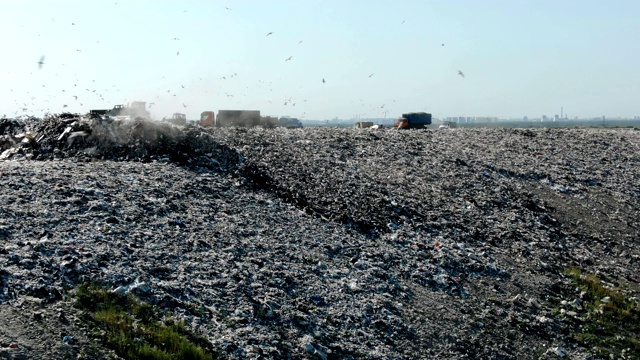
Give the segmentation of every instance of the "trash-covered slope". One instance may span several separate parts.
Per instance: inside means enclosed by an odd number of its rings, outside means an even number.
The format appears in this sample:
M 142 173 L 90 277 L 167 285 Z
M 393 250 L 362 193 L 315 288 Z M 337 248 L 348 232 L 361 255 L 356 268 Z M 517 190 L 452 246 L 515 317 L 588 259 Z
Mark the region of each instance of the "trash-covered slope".
M 89 159 L 137 161 L 147 162 L 157 160 L 170 161 L 183 165 L 204 167 L 211 169 L 228 171 L 233 169 L 240 161 L 238 153 L 214 142 L 210 135 L 193 127 L 180 128 L 169 123 L 144 120 L 140 118 L 125 121 L 96 118 L 65 113 L 43 119 L 0 119 L 0 159 L 52 160 L 72 157 Z
M 9 309 L 21 309 L 26 320 L 39 313 L 40 323 L 55 324 L 76 338 L 75 344 L 63 344 L 61 339 L 31 339 L 13 325 L 0 328 L 0 340 L 21 345 L 14 353 L 35 357 L 48 351 L 79 353 L 93 341 L 79 321 L 60 325 L 54 308 L 81 319 L 67 303 L 66 290 L 86 280 L 97 281 L 119 292 L 132 291 L 187 322 L 192 329 L 205 335 L 226 358 L 517 358 L 558 357 L 587 358 L 591 348 L 574 337 L 579 321 L 565 314 L 580 295 L 562 270 L 574 267 L 598 275 L 630 297 L 637 296 L 638 238 L 638 172 L 640 132 L 629 130 L 479 130 L 411 131 L 340 129 L 205 129 L 139 122 L 138 129 L 160 129 L 164 140 L 156 141 L 134 134 L 135 126 L 109 124 L 54 118 L 45 129 L 36 121 L 5 132 L 8 161 L 0 162 L 1 210 L 0 325 Z M 128 140 L 96 135 L 106 127 L 122 129 Z M 68 142 L 68 136 L 75 131 L 85 131 L 83 142 Z M 17 131 L 29 131 L 28 141 L 15 143 Z

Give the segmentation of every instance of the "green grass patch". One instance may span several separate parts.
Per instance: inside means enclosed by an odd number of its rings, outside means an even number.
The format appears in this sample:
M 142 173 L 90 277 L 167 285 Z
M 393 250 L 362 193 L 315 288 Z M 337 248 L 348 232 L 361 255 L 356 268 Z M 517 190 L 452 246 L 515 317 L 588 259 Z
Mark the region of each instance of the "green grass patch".
M 599 278 L 592 274 L 583 274 L 577 267 L 564 271 L 565 275 L 571 278 L 574 284 L 584 292 L 582 299 L 582 310 L 577 311 L 582 320 L 575 334 L 575 338 L 583 345 L 593 350 L 596 355 L 608 358 L 612 355 L 617 358 L 623 356 L 627 359 L 640 359 L 640 307 L 636 301 L 631 301 L 625 297 L 620 288 L 613 288 L 605 286 Z
M 189 332 L 183 324 L 172 321 L 159 321 L 158 310 L 155 306 L 143 302 L 131 294 L 125 297 L 119 296 L 95 284 L 84 283 L 75 289 L 76 306 L 87 311 L 90 324 L 93 328 L 95 333 L 100 335 L 107 347 L 114 350 L 120 357 L 131 360 L 154 359 L 182 359 L 203 360 L 214 359 L 214 352 L 208 341 Z

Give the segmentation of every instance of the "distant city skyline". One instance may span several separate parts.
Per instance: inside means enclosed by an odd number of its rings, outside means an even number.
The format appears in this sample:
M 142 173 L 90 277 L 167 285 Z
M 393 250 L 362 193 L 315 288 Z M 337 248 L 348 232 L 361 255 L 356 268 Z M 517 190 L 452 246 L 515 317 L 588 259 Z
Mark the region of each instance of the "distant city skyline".
M 302 119 L 345 118 L 358 114 L 364 117 L 396 117 L 403 112 L 426 111 L 439 118 L 453 114 L 464 116 L 482 114 L 507 118 L 556 114 L 562 106 L 570 116 L 586 117 L 599 114 L 628 117 L 639 115 L 640 75 L 636 64 L 640 54 L 639 1 L 541 0 L 364 1 L 224 0 L 151 1 L 139 0 L 108 2 L 72 0 L 4 1 L 0 31 L 9 35 L 0 40 L 5 55 L 0 60 L 0 115 L 42 114 L 46 112 L 84 112 L 139 100 L 147 102 L 156 120 L 180 111 L 192 120 L 205 110 L 254 109 L 271 116 L 288 115 Z

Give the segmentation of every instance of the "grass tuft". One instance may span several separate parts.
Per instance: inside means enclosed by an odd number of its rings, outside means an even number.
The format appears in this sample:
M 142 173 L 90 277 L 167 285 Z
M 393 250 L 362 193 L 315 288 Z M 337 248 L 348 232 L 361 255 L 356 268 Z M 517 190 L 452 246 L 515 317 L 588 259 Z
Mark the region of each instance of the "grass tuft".
M 597 276 L 592 274 L 583 274 L 578 268 L 572 268 L 564 272 L 583 293 L 582 299 L 582 309 L 579 313 L 582 322 L 575 337 L 583 345 L 592 349 L 596 355 L 608 358 L 612 355 L 617 358 L 621 357 L 629 359 L 640 359 L 640 309 L 639 304 L 626 298 L 619 288 L 612 288 L 605 286 Z
M 118 356 L 128 360 L 175 359 L 209 360 L 214 358 L 212 349 L 206 340 L 189 333 L 184 324 L 171 321 L 165 323 L 158 321 L 158 310 L 152 305 L 141 301 L 131 294 L 126 297 L 121 297 L 95 284 L 84 283 L 75 290 L 76 306 L 88 312 L 91 325 L 97 328 L 102 335 L 105 345 L 115 351 Z

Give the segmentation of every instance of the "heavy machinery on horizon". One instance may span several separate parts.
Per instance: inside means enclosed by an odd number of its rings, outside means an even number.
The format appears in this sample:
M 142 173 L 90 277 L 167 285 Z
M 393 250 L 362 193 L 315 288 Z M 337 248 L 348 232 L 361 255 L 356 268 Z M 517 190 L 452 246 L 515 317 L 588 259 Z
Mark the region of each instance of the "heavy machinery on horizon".
M 302 124 L 299 119 L 288 117 L 279 118 L 271 116 L 261 116 L 260 110 L 219 110 L 217 115 L 212 111 L 205 111 L 201 113 L 199 125 L 205 127 L 250 127 L 261 126 L 267 128 L 283 127 L 290 128 L 303 128 Z
M 95 116 L 103 117 L 113 119 L 132 119 L 138 117 L 146 119 L 151 119 L 150 113 L 146 108 L 146 102 L 140 101 L 134 101 L 129 104 L 125 105 L 122 104 L 116 105 L 111 109 L 106 109 L 90 110 L 90 115 Z

